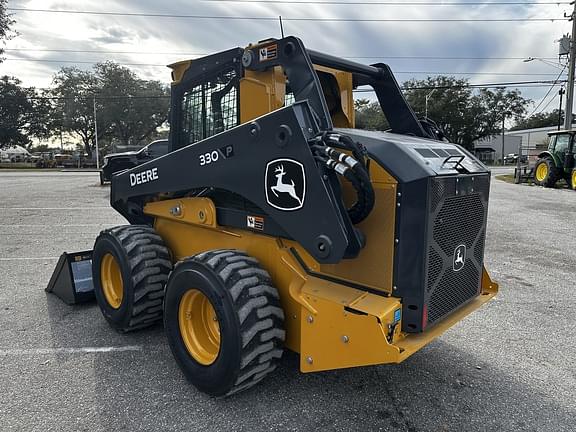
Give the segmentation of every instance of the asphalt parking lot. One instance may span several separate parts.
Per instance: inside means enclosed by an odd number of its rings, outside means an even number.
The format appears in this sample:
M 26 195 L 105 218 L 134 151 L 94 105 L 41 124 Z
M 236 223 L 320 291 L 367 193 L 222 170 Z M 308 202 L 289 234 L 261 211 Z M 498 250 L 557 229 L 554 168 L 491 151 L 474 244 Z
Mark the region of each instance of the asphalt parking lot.
M 211 399 L 188 385 L 174 362 L 160 326 L 127 335 L 118 334 L 107 325 L 95 304 L 70 307 L 44 291 L 60 252 L 90 249 L 99 230 L 125 222 L 108 205 L 108 187 L 99 187 L 98 173 L 0 172 L 0 431 L 116 431 L 213 430 L 218 431 L 311 430 L 484 431 L 576 431 L 576 192 L 514 185 L 493 179 L 491 197 L 486 263 L 501 290 L 498 297 L 402 364 L 360 368 L 306 375 L 299 373 L 297 355 L 286 355 L 274 376 L 248 392 L 225 399 Z

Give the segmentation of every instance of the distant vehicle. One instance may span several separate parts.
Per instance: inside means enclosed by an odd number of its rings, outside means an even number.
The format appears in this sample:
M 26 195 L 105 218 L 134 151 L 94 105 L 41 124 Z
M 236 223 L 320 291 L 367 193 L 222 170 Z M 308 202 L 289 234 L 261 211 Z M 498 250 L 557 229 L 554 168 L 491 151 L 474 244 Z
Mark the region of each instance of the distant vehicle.
M 156 140 L 138 151 L 134 151 L 121 153 L 115 153 L 105 156 L 103 165 L 100 174 L 100 181 L 101 185 L 111 180 L 113 174 L 116 172 L 132 168 L 168 153 L 168 140 Z
M 539 158 L 534 168 L 534 179 L 536 184 L 550 188 L 554 188 L 558 180 L 564 179 L 572 189 L 576 190 L 576 131 L 572 130 L 567 130 L 548 133 L 550 137 L 548 149 L 538 155 Z
M 504 158 L 504 164 L 510 164 L 517 163 L 518 159 L 518 154 L 512 153 L 507 155 Z M 528 159 L 527 155 L 523 155 L 519 158 L 521 163 L 526 163 Z
M 77 166 L 77 162 L 74 159 L 73 155 L 69 154 L 57 154 L 53 157 L 56 162 L 56 166 L 66 168 L 73 168 Z

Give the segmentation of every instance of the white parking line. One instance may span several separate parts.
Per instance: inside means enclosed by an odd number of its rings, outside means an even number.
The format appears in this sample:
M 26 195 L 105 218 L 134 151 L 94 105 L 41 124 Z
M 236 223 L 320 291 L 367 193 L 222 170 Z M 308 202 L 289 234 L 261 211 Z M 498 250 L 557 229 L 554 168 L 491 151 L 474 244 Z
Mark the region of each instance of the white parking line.
M 43 355 L 66 354 L 80 354 L 103 353 L 137 351 L 141 351 L 143 347 L 141 346 L 125 346 L 121 347 L 88 347 L 66 348 L 47 348 L 25 349 L 0 349 L 0 356 L 26 356 Z
M 15 257 L 11 258 L 0 258 L 0 261 L 23 261 L 42 260 L 56 260 L 60 258 L 58 257 Z
M 68 211 L 75 210 L 83 210 L 106 209 L 111 209 L 111 206 L 81 207 L 66 207 L 65 208 L 59 207 L 0 207 L 0 210 L 57 210 Z
M 54 228 L 58 228 L 81 227 L 88 227 L 111 226 L 115 226 L 118 224 L 103 223 L 98 224 L 68 224 L 60 226 L 56 226 L 53 224 L 19 224 L 21 225 L 15 224 L 0 224 L 0 228 L 43 228 L 47 227 Z

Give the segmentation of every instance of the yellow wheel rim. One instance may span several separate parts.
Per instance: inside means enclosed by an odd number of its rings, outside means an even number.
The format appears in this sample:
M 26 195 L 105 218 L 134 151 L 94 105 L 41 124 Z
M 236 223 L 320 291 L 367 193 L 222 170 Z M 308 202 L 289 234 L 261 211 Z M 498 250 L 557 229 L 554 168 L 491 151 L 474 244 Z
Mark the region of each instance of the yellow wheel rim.
M 536 177 L 537 181 L 541 182 L 545 180 L 548 175 L 548 168 L 547 164 L 543 162 L 544 163 L 539 164 L 536 170 Z
M 115 309 L 119 308 L 123 299 L 123 284 L 121 271 L 117 261 L 113 255 L 108 253 L 103 257 L 101 265 L 101 282 L 104 295 L 106 300 L 111 307 Z
M 575 169 L 572 173 L 571 181 L 571 185 L 572 189 L 576 190 L 576 171 Z
M 189 353 L 197 362 L 203 365 L 209 365 L 213 363 L 218 356 L 220 349 L 220 329 L 218 319 L 215 311 L 209 299 L 201 292 L 195 289 L 191 289 L 183 295 L 180 301 L 178 314 L 180 334 Z

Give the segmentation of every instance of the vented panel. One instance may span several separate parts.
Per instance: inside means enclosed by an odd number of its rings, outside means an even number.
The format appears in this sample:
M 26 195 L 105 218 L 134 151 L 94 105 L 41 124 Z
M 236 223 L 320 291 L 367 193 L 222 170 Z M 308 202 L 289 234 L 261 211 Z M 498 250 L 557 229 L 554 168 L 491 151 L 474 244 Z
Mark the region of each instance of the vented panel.
M 441 247 L 445 254 L 452 255 L 455 247 L 464 243 L 469 251 L 475 245 L 475 241 L 483 226 L 484 220 L 483 221 L 484 207 L 478 194 L 459 197 L 457 196 L 445 199 L 442 207 L 435 220 L 433 236 L 436 243 Z
M 456 273 L 450 269 L 444 272 L 439 284 L 432 294 L 428 304 L 428 324 L 436 321 L 470 299 L 476 296 L 479 292 L 480 273 L 475 266 L 469 265 L 463 268 L 460 272 Z
M 428 259 L 428 274 L 429 276 L 427 286 L 427 292 L 429 292 L 433 289 L 441 274 L 444 266 L 443 260 L 439 254 L 432 248 L 430 248 Z
M 457 178 L 436 178 L 431 181 L 429 206 L 431 222 L 429 228 L 431 236 L 428 247 L 426 292 L 427 318 L 428 324 L 434 323 L 480 293 L 483 260 L 489 181 L 488 176 L 469 177 L 461 176 Z M 463 267 L 456 272 L 454 263 L 457 250 L 461 245 L 465 245 L 466 253 Z

